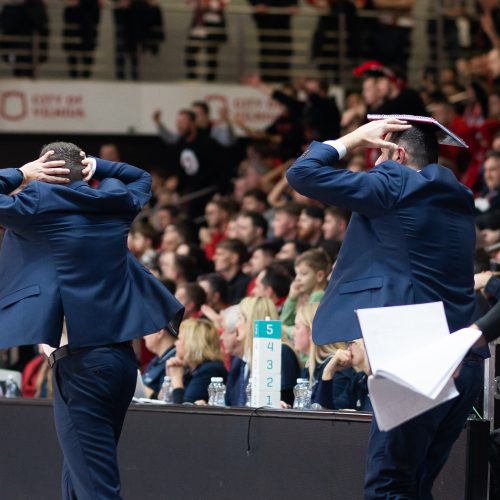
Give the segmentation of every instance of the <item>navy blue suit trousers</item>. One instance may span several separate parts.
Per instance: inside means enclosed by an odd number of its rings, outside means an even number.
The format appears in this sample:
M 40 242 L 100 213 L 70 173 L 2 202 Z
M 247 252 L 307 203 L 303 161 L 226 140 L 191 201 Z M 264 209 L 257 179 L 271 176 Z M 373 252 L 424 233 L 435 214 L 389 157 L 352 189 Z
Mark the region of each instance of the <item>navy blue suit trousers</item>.
M 387 432 L 380 431 L 374 418 L 372 422 L 367 459 L 365 479 L 365 500 L 432 500 L 432 485 L 447 459 L 453 444 L 463 429 L 471 409 L 483 387 L 484 371 L 484 361 L 478 357 L 474 359 L 465 358 L 460 374 L 455 381 L 459 396 Z
M 64 455 L 64 461 L 62 479 L 62 495 L 64 500 L 109 500 L 120 499 L 120 482 L 117 461 L 117 446 L 125 416 L 136 386 L 137 371 L 134 353 L 131 346 L 101 346 L 60 359 L 54 364 L 54 416 L 58 439 Z

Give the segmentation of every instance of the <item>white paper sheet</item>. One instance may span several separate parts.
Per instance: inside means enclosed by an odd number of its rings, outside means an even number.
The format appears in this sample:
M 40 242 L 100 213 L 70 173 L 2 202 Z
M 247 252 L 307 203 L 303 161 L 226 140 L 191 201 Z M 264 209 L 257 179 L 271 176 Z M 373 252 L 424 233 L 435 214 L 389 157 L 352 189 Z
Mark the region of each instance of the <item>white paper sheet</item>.
M 371 400 L 379 429 L 383 431 L 388 431 L 412 418 L 417 416 L 434 407 L 457 396 L 458 392 L 452 379 L 449 379 L 442 392 L 434 399 L 430 399 L 419 393 L 410 390 L 388 379 L 381 377 L 374 377 L 373 375 L 368 378 L 368 386 Z
M 357 313 L 372 371 L 368 381 L 371 399 L 378 425 L 381 430 L 388 430 L 458 395 L 453 382 L 452 375 L 469 349 L 481 335 L 480 330 L 466 328 L 450 335 L 442 302 L 433 303 L 358 310 Z

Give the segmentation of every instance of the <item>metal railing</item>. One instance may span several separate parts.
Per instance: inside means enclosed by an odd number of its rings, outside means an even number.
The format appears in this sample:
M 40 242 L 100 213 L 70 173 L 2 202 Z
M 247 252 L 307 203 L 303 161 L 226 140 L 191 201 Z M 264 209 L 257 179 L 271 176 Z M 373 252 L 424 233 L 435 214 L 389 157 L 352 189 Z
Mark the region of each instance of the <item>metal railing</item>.
M 187 59 L 192 59 L 199 78 L 225 82 L 239 82 L 246 74 L 259 71 L 270 80 L 287 80 L 302 76 L 325 77 L 333 83 L 349 88 L 359 87 L 359 81 L 352 74 L 352 68 L 370 56 L 370 47 L 363 47 L 355 54 L 352 49 L 352 38 L 361 39 L 369 33 L 369 21 L 376 22 L 380 12 L 358 10 L 357 33 L 349 35 L 347 28 L 348 22 L 345 14 L 340 13 L 330 28 L 324 31 L 324 43 L 321 47 L 321 54 L 313 61 L 311 57 L 311 46 L 319 18 L 318 12 L 310 7 L 302 7 L 300 13 L 290 17 L 291 31 L 273 29 L 257 28 L 252 11 L 247 4 L 231 3 L 225 12 L 226 22 L 225 34 L 228 41 L 212 42 L 188 37 L 193 10 L 182 4 L 165 1 L 161 6 L 167 40 L 159 43 L 157 55 L 139 49 L 136 53 L 122 52 L 125 77 L 147 81 L 172 81 L 186 79 L 191 68 L 186 66 Z M 112 80 L 117 78 L 116 40 L 112 6 L 107 3 L 102 9 L 97 34 L 96 50 L 84 53 L 64 50 L 64 46 L 77 41 L 74 37 L 63 37 L 63 2 L 51 0 L 48 5 L 48 12 L 50 32 L 48 36 L 38 33 L 33 36 L 0 35 L 0 78 L 13 75 L 47 79 L 62 79 L 70 77 L 69 56 L 78 59 L 89 58 L 90 77 L 102 80 Z M 420 69 L 426 67 L 443 68 L 452 62 L 446 51 L 445 32 L 443 28 L 444 18 L 438 14 L 427 14 L 426 18 L 414 17 L 414 25 L 426 25 L 431 18 L 437 23 L 433 35 L 424 28 L 423 34 L 409 42 L 407 51 L 408 71 L 413 83 L 419 82 Z M 271 9 L 268 16 L 283 16 L 283 10 Z M 138 72 L 134 78 L 134 66 Z

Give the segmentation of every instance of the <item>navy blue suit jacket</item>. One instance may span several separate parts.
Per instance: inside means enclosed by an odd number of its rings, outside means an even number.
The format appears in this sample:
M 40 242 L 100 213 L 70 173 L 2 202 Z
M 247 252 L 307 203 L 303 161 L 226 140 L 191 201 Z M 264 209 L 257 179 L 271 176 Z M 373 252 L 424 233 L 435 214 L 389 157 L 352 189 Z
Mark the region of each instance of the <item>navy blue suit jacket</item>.
M 418 171 L 393 161 L 386 161 L 367 172 L 356 173 L 331 167 L 339 160 L 337 151 L 331 146 L 315 142 L 287 171 L 288 182 L 298 192 L 321 202 L 349 209 L 353 214 L 328 287 L 314 319 L 313 338 L 318 345 L 361 338 L 361 333 L 354 310 L 365 308 L 443 301 L 451 332 L 468 325 L 475 319 L 475 305 L 473 285 L 473 259 L 475 244 L 474 205 L 471 192 L 458 182 L 450 170 L 433 163 Z
M 0 348 L 26 344 L 45 343 L 55 347 L 59 345 L 63 318 L 66 318 L 69 344 L 75 346 L 93 346 L 121 342 L 155 332 L 166 326 L 175 334 L 183 312 L 182 306 L 147 269 L 140 264 L 127 250 L 127 235 L 131 222 L 150 197 L 151 177 L 141 169 L 126 164 L 97 159 L 95 178 L 102 181 L 96 190 L 80 180 L 69 185 L 54 185 L 36 181 L 29 183 L 20 193 L 13 196 L 7 195 L 22 183 L 22 175 L 18 169 L 0 169 L 0 224 L 7 229 L 0 252 Z

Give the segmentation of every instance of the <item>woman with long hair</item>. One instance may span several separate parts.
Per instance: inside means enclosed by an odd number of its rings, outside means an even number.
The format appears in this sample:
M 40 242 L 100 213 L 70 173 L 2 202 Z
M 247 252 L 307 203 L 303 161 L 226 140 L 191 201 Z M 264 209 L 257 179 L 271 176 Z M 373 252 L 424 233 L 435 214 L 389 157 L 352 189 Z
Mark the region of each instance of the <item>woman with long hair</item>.
M 208 402 L 208 387 L 212 377 L 222 377 L 225 381 L 227 377 L 227 372 L 224 366 L 217 330 L 212 322 L 202 319 L 187 319 L 180 324 L 179 336 L 176 342 L 176 357 L 167 361 L 167 373 L 172 377 L 173 395 L 174 403 L 194 403 L 198 401 Z
M 294 348 L 297 353 L 307 356 L 307 360 L 305 366 L 302 377 L 308 379 L 312 390 L 311 400 L 312 404 L 317 402 L 317 389 L 325 367 L 338 349 L 343 349 L 346 347 L 344 343 L 321 345 L 316 345 L 312 340 L 312 325 L 314 316 L 318 308 L 319 303 L 302 306 L 297 310 L 293 332 L 293 336 Z

